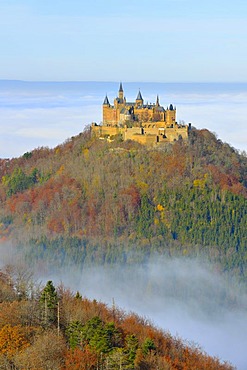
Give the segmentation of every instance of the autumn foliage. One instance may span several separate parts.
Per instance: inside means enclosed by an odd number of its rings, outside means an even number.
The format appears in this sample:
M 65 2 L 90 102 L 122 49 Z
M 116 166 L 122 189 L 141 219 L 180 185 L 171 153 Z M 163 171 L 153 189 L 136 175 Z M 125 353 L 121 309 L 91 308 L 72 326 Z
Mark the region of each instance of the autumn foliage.
M 11 240 L 20 246 L 30 247 L 27 253 L 29 260 L 46 258 L 60 264 L 73 262 L 82 266 L 86 263 L 110 263 L 118 259 L 123 262 L 130 249 L 148 250 L 150 254 L 155 253 L 174 255 L 180 254 L 185 248 L 189 255 L 202 254 L 221 267 L 221 271 L 227 271 L 238 276 L 243 281 L 247 280 L 246 258 L 247 186 L 247 159 L 245 153 L 240 154 L 234 149 L 219 140 L 210 131 L 194 129 L 190 132 L 189 141 L 179 141 L 155 148 L 144 147 L 135 142 L 116 140 L 110 143 L 93 138 L 88 130 L 53 149 L 40 148 L 13 159 L 0 161 L 0 242 Z
M 198 370 L 227 370 L 234 369 L 231 365 L 221 362 L 216 358 L 210 357 L 198 348 L 189 345 L 152 325 L 145 319 L 132 313 L 128 314 L 115 307 L 109 308 L 105 304 L 83 298 L 79 293 L 75 294 L 62 286 L 55 288 L 51 280 L 44 287 L 40 287 L 33 297 L 22 299 L 10 295 L 10 302 L 2 301 L 0 305 L 1 318 L 0 323 L 0 368 L 9 369 L 51 369 L 70 370 L 123 369 Z M 27 322 L 26 304 L 35 307 L 36 315 L 31 315 Z M 53 309 L 56 314 L 55 319 L 44 322 L 44 315 L 49 317 L 48 312 Z M 9 316 L 4 312 L 9 310 L 15 314 L 10 325 Z M 9 276 L 10 282 L 13 276 Z
M 10 326 L 9 324 L 5 324 L 0 330 L 0 355 L 5 356 L 9 359 L 10 359 L 17 353 L 22 351 L 29 346 L 29 343 L 26 337 L 28 333 L 26 332 L 25 328 L 20 326 L 21 325 L 14 326 Z

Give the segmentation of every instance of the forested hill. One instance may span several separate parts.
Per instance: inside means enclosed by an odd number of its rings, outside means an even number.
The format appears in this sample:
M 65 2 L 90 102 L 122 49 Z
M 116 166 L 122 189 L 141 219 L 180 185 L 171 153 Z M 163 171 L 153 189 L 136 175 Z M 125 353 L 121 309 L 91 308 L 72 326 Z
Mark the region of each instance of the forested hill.
M 45 258 L 55 260 L 61 264 L 69 260 L 81 266 L 85 263 L 111 263 L 118 261 L 129 263 L 134 260 L 143 261 L 153 252 L 170 255 L 203 255 L 218 265 L 221 270 L 228 271 L 237 275 L 243 280 L 247 278 L 246 260 L 247 228 L 247 157 L 219 140 L 210 131 L 193 129 L 190 133 L 189 142 L 180 141 L 151 149 L 130 141 L 123 142 L 118 138 L 111 142 L 91 137 L 89 129 L 53 149 L 39 148 L 15 159 L 1 161 L 0 174 L 1 181 L 0 190 L 1 212 L 0 210 L 1 242 L 10 239 L 19 245 L 31 247 L 25 250 L 29 259 Z M 125 253 L 134 250 L 136 253 Z

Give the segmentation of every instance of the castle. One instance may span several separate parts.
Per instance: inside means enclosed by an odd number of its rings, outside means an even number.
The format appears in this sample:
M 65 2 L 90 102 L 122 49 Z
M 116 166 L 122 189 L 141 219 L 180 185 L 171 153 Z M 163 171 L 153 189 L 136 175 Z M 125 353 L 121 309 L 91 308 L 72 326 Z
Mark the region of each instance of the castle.
M 178 124 L 176 121 L 176 108 L 171 104 L 165 109 L 160 105 L 158 96 L 155 104 L 145 104 L 140 91 L 139 91 L 135 102 L 127 102 L 124 93 L 122 83 L 120 83 L 118 95 L 114 100 L 114 105 L 110 105 L 107 95 L 106 96 L 103 103 L 103 120 L 102 125 L 92 124 L 92 132 L 99 137 L 113 137 L 116 135 L 121 135 L 123 140 L 131 139 L 147 145 L 155 145 L 164 142 L 172 142 L 181 139 L 188 139 L 188 134 L 189 126 L 184 124 Z

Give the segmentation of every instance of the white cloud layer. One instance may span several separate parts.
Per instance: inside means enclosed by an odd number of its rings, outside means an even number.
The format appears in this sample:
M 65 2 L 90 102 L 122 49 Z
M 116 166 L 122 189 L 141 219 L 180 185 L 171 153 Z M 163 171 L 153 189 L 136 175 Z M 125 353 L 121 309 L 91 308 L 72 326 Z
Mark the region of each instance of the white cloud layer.
M 117 94 L 119 84 L 113 83 L 61 83 L 57 84 L 49 83 L 8 83 L 0 81 L 0 158 L 18 156 L 37 147 L 43 146 L 54 147 L 69 138 L 83 131 L 84 127 L 94 121 L 101 122 L 102 116 L 102 102 L 107 92 L 111 103 Z M 198 84 L 163 84 L 141 83 L 125 83 L 124 87 L 126 96 L 128 101 L 134 101 L 140 87 L 145 102 L 156 102 L 156 93 L 159 94 L 161 104 L 165 107 L 172 102 L 177 108 L 177 120 L 183 120 L 187 123 L 191 122 L 196 128 L 207 128 L 216 133 L 221 140 L 230 144 L 238 150 L 247 150 L 247 84 Z

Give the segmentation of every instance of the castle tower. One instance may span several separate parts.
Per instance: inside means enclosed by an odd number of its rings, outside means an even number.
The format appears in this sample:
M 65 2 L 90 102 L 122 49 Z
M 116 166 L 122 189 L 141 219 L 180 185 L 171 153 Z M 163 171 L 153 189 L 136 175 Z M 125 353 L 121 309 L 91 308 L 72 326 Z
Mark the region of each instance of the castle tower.
M 119 102 L 122 103 L 123 103 L 124 99 L 124 94 L 122 84 L 122 82 L 120 82 L 119 93 Z
M 136 106 L 142 106 L 143 104 L 143 100 L 140 90 L 139 90 L 136 100 Z
M 103 104 L 103 124 L 108 124 L 108 121 L 111 120 L 110 113 L 111 110 L 109 100 L 106 94 Z
M 176 122 L 176 107 L 175 109 L 171 103 L 168 109 L 167 107 L 166 114 L 166 124 L 170 126 L 174 126 Z
M 157 95 L 156 103 L 156 107 L 159 107 L 160 105 L 159 100 L 159 96 Z

